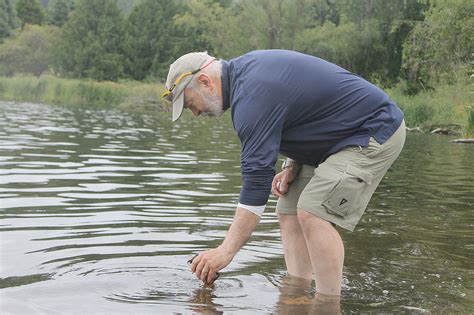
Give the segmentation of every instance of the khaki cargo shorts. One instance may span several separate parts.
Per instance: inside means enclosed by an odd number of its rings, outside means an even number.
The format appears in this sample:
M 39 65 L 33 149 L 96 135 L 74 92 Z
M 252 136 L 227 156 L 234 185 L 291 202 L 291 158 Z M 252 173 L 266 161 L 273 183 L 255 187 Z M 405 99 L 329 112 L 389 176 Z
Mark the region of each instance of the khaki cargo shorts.
M 316 168 L 307 165 L 303 166 L 297 178 L 290 184 L 289 189 L 284 197 L 278 199 L 276 213 L 297 215 L 297 207 L 304 210 L 345 229 L 352 231 L 360 220 L 374 192 L 387 171 L 399 155 L 404 145 L 405 139 L 405 124 L 403 120 L 401 125 L 395 133 L 382 145 L 371 137 L 368 147 L 349 146 L 334 154 Z

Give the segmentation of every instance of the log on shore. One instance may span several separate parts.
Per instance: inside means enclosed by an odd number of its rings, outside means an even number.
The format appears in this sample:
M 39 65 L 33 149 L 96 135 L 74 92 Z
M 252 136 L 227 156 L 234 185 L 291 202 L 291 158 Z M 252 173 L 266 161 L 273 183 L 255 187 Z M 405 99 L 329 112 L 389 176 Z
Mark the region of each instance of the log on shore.
M 409 132 L 418 132 L 423 133 L 423 131 L 420 127 L 416 127 L 412 128 L 406 127 L 406 130 Z
M 470 143 L 474 144 L 474 138 L 466 138 L 464 139 L 456 139 L 452 141 L 455 143 Z
M 451 129 L 445 128 L 437 128 L 431 131 L 432 134 L 451 135 L 460 134 L 460 132 Z

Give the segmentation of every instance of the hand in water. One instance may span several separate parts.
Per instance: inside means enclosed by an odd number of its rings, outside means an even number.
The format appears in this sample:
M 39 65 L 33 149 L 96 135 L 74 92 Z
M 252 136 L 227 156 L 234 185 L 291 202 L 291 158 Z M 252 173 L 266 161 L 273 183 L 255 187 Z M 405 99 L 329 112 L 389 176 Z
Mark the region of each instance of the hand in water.
M 224 268 L 232 261 L 233 255 L 227 253 L 219 247 L 218 248 L 209 250 L 201 253 L 194 257 L 190 260 L 192 273 L 195 273 L 197 278 L 201 280 L 207 285 L 212 284 L 219 276 L 218 271 Z

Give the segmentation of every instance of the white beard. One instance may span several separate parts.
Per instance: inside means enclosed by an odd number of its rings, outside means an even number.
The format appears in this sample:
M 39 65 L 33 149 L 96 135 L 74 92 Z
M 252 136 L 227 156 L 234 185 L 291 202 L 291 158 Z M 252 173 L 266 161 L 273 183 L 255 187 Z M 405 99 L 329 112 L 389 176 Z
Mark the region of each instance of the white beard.
M 217 92 L 215 92 L 211 95 L 202 93 L 201 90 L 198 90 L 198 93 L 202 99 L 202 100 L 206 105 L 207 103 L 207 108 L 205 112 L 201 112 L 201 116 L 206 117 L 218 117 L 222 116 L 224 112 L 222 98 L 217 95 Z

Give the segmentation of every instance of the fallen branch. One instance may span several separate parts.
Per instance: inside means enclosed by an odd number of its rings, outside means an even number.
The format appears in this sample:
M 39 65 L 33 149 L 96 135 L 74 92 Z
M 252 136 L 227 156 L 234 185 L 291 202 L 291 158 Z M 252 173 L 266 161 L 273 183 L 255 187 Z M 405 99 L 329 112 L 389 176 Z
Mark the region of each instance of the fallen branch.
M 452 141 L 455 143 L 474 143 L 474 138 L 466 138 L 462 139 L 456 139 Z

